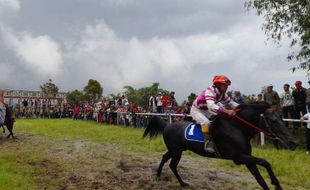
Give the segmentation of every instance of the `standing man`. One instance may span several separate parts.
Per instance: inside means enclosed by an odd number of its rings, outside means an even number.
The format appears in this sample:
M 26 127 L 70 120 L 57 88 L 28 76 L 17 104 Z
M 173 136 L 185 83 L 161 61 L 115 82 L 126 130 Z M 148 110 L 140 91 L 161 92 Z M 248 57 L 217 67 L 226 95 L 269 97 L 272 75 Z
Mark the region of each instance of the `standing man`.
M 6 113 L 6 109 L 4 101 L 4 90 L 0 89 L 0 126 L 2 126 L 4 124 L 5 120 Z
M 164 113 L 163 103 L 162 100 L 162 96 L 161 92 L 159 92 L 157 98 L 156 96 L 157 104 L 157 112 L 160 113 Z
M 280 98 L 277 92 L 273 90 L 273 86 L 274 85 L 270 84 L 267 87 L 267 89 L 263 96 L 264 101 L 271 105 L 275 105 L 279 106 L 280 100 Z
M 310 89 L 309 87 L 306 91 L 306 105 L 307 111 L 309 114 L 310 110 Z M 308 81 L 308 82 L 310 86 L 310 81 Z
M 234 91 L 234 95 L 232 99 L 237 103 L 239 104 L 243 104 L 244 103 L 244 99 L 241 95 L 241 92 L 239 91 Z
M 148 104 L 149 108 L 149 111 L 153 113 L 156 113 L 157 111 L 157 107 L 156 96 L 151 95 L 149 98 Z
M 293 119 L 293 97 L 291 91 L 289 90 L 290 86 L 289 84 L 284 84 L 283 89 L 284 87 L 284 91 L 280 96 L 280 107 L 282 108 L 283 118 L 287 119 L 290 114 L 291 119 L 292 117 Z M 288 121 L 285 121 L 285 124 L 287 128 L 288 126 Z
M 294 119 L 301 119 L 299 118 L 307 113 L 306 108 L 306 89 L 302 87 L 302 82 L 300 81 L 296 81 L 295 84 L 296 88 L 293 90 L 292 95 L 294 99 Z M 298 122 L 294 122 L 294 127 L 296 128 L 300 128 L 300 123 Z

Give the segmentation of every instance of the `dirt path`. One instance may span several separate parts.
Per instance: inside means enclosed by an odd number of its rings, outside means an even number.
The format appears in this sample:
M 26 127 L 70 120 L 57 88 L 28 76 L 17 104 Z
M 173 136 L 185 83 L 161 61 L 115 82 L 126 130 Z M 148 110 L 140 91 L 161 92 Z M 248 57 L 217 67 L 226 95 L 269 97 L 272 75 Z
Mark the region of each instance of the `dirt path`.
M 59 189 L 63 190 L 72 189 L 108 189 L 115 190 L 124 189 L 128 190 L 135 189 L 167 189 L 171 190 L 176 189 L 181 189 L 175 177 L 169 168 L 167 163 L 163 170 L 162 175 L 158 180 L 155 176 L 155 172 L 161 159 L 161 154 L 154 154 L 148 155 L 140 153 L 126 151 L 122 151 L 118 144 L 106 144 L 89 141 L 83 141 L 79 139 L 53 139 L 43 136 L 28 134 L 19 134 L 18 140 L 8 140 L 1 136 L 0 140 L 2 148 L 6 148 L 14 152 L 20 157 L 19 163 L 30 168 L 31 174 L 38 185 L 38 189 Z M 247 190 L 259 189 L 253 177 L 245 174 L 209 167 L 211 159 L 184 156 L 179 165 L 179 172 L 185 181 L 191 184 L 187 189 L 234 190 L 240 189 Z

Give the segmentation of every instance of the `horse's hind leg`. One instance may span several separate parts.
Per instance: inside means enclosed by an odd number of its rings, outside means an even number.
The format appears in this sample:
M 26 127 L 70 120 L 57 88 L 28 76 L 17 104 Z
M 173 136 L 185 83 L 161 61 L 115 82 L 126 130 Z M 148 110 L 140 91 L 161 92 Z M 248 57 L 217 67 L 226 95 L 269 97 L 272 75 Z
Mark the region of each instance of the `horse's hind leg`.
M 183 181 L 179 175 L 177 169 L 177 165 L 178 165 L 182 155 L 182 151 L 175 151 L 171 153 L 171 161 L 169 165 L 169 166 L 178 180 L 181 186 L 184 187 L 189 185 Z
M 246 164 L 247 167 L 252 174 L 260 185 L 261 185 L 261 188 L 262 186 L 264 190 L 269 190 L 269 188 L 265 181 L 261 175 L 256 165 L 254 164 Z
M 165 153 L 162 157 L 162 159 L 159 166 L 157 170 L 157 177 L 160 177 L 162 170 L 162 169 L 164 165 L 171 157 L 171 155 L 169 151 Z
M 12 131 L 13 129 L 13 124 L 11 124 L 7 126 L 8 132 L 9 130 L 9 136 L 8 134 L 7 138 L 10 138 L 11 135 L 13 139 L 15 138 Z

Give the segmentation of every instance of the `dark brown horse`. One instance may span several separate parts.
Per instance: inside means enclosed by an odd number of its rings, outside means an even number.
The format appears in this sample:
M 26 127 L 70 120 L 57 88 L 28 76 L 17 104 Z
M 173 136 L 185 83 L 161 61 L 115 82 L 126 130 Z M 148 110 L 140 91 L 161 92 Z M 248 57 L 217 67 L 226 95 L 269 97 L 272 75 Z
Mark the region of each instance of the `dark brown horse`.
M 14 113 L 13 108 L 12 106 L 9 106 L 5 104 L 6 110 L 6 115 L 4 123 L 1 127 L 3 127 L 3 133 L 5 133 L 5 130 L 4 125 L 6 126 L 9 132 L 9 136 L 8 134 L 7 138 L 13 137 L 11 138 L 15 138 L 13 132 L 12 133 L 13 129 L 13 126 L 15 121 L 14 117 Z
M 237 114 L 238 117 L 243 119 L 245 121 L 242 121 L 236 117 L 230 117 L 225 114 L 219 114 L 213 122 L 211 130 L 211 134 L 221 159 L 226 159 L 233 160 L 235 164 L 239 165 L 244 164 L 249 170 L 263 189 L 267 190 L 269 188 L 258 170 L 257 165 L 263 166 L 267 171 L 273 184 L 277 190 L 283 189 L 275 175 L 269 162 L 264 159 L 256 157 L 251 155 L 252 150 L 250 141 L 258 132 L 256 128 L 249 127 L 249 123 L 261 129 L 270 132 L 277 146 L 286 147 L 293 150 L 296 148 L 296 143 L 285 126 L 280 116 L 265 103 L 253 103 L 238 106 L 239 111 Z M 191 122 L 178 122 L 170 125 L 168 124 L 158 117 L 152 117 L 146 129 L 143 136 L 156 137 L 159 133 L 163 133 L 164 141 L 168 150 L 163 156 L 157 171 L 157 176 L 160 177 L 163 166 L 170 158 L 171 160 L 169 166 L 178 180 L 181 186 L 187 186 L 188 184 L 183 181 L 179 175 L 177 169 L 183 151 L 188 150 L 192 151 L 202 156 L 215 158 L 218 156 L 204 152 L 204 142 L 191 141 L 185 140 L 184 133 L 185 129 Z

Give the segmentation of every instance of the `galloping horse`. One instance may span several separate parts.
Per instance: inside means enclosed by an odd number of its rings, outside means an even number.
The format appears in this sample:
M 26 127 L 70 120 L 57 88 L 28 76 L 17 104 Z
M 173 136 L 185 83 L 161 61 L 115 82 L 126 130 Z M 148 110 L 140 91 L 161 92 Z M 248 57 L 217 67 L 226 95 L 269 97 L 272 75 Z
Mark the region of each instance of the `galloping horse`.
M 11 135 L 13 139 L 14 138 L 15 138 L 12 131 L 13 129 L 14 121 L 15 123 L 14 114 L 13 107 L 11 106 L 5 105 L 6 109 L 6 115 L 5 120 L 3 126 L 0 127 L 3 127 L 3 133 L 5 133 L 5 129 L 4 126 L 5 124 L 9 132 L 9 136 L 8 134 L 7 138 L 10 138 Z
M 225 114 L 219 114 L 212 123 L 210 134 L 211 133 L 221 159 L 226 159 L 233 160 L 236 165 L 245 164 L 262 188 L 266 190 L 269 188 L 258 170 L 257 165 L 265 167 L 271 179 L 271 183 L 275 186 L 275 189 L 280 190 L 282 188 L 269 163 L 264 159 L 252 156 L 251 154 L 252 150 L 250 141 L 254 136 L 260 130 L 270 133 L 274 140 L 274 144 L 294 150 L 297 145 L 285 126 L 282 120 L 274 109 L 271 108 L 268 104 L 255 102 L 254 103 L 239 105 L 236 117 L 230 117 Z M 152 117 L 144 133 L 143 137 L 149 136 L 150 138 L 156 136 L 160 133 L 163 133 L 164 141 L 168 150 L 163 156 L 157 171 L 157 177 L 160 177 L 163 166 L 170 158 L 171 160 L 169 166 L 178 180 L 182 187 L 189 185 L 183 181 L 179 175 L 177 170 L 177 166 L 181 158 L 182 152 L 186 150 L 190 150 L 202 156 L 215 158 L 219 158 L 217 155 L 208 153 L 204 151 L 204 142 L 191 141 L 185 140 L 185 128 L 192 124 L 189 122 L 179 122 L 168 125 L 168 124 L 158 117 Z

